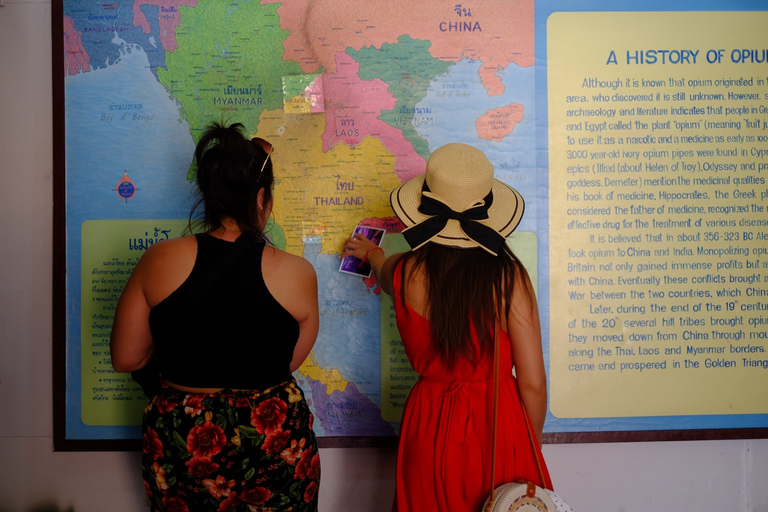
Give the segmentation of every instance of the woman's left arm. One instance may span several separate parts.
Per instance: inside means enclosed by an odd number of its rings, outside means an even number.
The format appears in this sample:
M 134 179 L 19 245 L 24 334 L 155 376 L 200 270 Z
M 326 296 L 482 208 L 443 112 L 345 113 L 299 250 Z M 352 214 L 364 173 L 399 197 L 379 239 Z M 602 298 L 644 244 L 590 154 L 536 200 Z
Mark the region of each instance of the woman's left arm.
M 521 399 L 527 411 L 539 442 L 541 444 L 543 428 L 546 415 L 547 401 L 547 382 L 543 356 L 541 331 L 537 301 L 533 287 L 527 273 L 519 271 L 516 273 L 509 317 L 507 321 L 507 329 L 511 340 L 512 354 Z

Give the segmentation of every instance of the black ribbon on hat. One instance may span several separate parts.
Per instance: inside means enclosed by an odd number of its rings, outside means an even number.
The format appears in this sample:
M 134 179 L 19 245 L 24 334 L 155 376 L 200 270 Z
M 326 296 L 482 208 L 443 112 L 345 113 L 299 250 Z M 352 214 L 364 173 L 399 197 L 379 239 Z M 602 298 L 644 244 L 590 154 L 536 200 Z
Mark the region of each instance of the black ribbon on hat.
M 421 203 L 418 209 L 419 212 L 430 217 L 419 223 L 403 231 L 402 234 L 411 247 L 415 248 L 420 246 L 442 231 L 451 219 L 458 221 L 464 233 L 471 239 L 496 256 L 505 242 L 505 238 L 493 229 L 477 221 L 489 218 L 488 211 L 493 202 L 493 194 L 491 190 L 483 199 L 483 203 L 462 212 L 456 212 L 444 203 L 433 197 L 425 194 L 430 191 L 425 180 L 422 189 Z

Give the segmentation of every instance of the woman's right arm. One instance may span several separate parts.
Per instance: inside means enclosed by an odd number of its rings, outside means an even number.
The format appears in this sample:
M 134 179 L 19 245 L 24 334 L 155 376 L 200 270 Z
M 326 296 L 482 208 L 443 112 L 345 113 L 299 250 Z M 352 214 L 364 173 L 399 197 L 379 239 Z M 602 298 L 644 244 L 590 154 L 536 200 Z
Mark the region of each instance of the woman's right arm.
M 319 329 L 319 311 L 317 278 L 315 270 L 311 263 L 303 258 L 272 247 L 266 247 L 263 254 L 262 267 L 265 284 L 272 295 L 288 312 L 299 323 L 299 335 L 290 364 L 290 372 L 294 371 L 300 367 L 309 355 L 315 343 Z
M 539 315 L 536 297 L 530 279 L 525 272 L 516 272 L 509 316 L 507 320 L 507 328 L 512 344 L 512 355 L 521 398 L 531 420 L 535 434 L 541 444 L 544 421 L 546 416 L 547 398 L 547 383 L 544 363 Z
M 317 279 L 315 270 L 309 262 L 303 259 L 298 261 L 297 269 L 294 275 L 296 279 L 294 287 L 295 293 L 294 307 L 299 306 L 295 311 L 297 312 L 300 332 L 290 365 L 290 371 L 293 372 L 299 368 L 307 358 L 315 343 L 319 329 L 319 312 Z
M 397 253 L 387 257 L 383 249 L 376 244 L 360 234 L 357 234 L 346 240 L 340 257 L 353 256 L 359 259 L 368 261 L 371 266 L 374 275 L 382 290 L 392 297 L 393 289 L 394 268 L 398 259 L 402 253 Z

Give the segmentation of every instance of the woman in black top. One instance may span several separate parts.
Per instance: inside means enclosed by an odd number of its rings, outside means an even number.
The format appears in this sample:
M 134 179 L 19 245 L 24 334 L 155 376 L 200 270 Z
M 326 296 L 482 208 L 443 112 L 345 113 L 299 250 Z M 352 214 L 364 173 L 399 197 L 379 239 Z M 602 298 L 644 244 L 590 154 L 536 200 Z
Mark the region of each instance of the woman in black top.
M 316 273 L 307 260 L 272 247 L 264 233 L 273 205 L 272 145 L 263 140 L 244 137 L 242 124 L 225 125 L 214 123 L 203 135 L 195 150 L 199 199 L 192 212 L 202 205 L 204 233 L 161 242 L 150 247 L 136 266 L 117 304 L 111 339 L 112 364 L 118 372 L 134 372 L 154 360 L 161 372 L 161 386 L 144 412 L 142 470 L 152 510 L 224 511 L 258 509 L 316 511 L 320 469 L 318 452 L 308 405 L 292 374 L 307 357 L 317 337 L 319 316 Z

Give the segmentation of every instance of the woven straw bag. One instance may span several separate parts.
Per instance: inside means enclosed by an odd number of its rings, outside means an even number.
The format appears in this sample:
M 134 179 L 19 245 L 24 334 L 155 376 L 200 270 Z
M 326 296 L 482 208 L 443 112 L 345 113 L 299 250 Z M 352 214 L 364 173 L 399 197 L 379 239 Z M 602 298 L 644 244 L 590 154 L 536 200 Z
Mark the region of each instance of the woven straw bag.
M 540 487 L 529 481 L 520 480 L 515 482 L 507 483 L 497 486 L 492 494 L 487 500 L 482 511 L 495 512 L 572 512 L 571 508 L 554 492 Z

